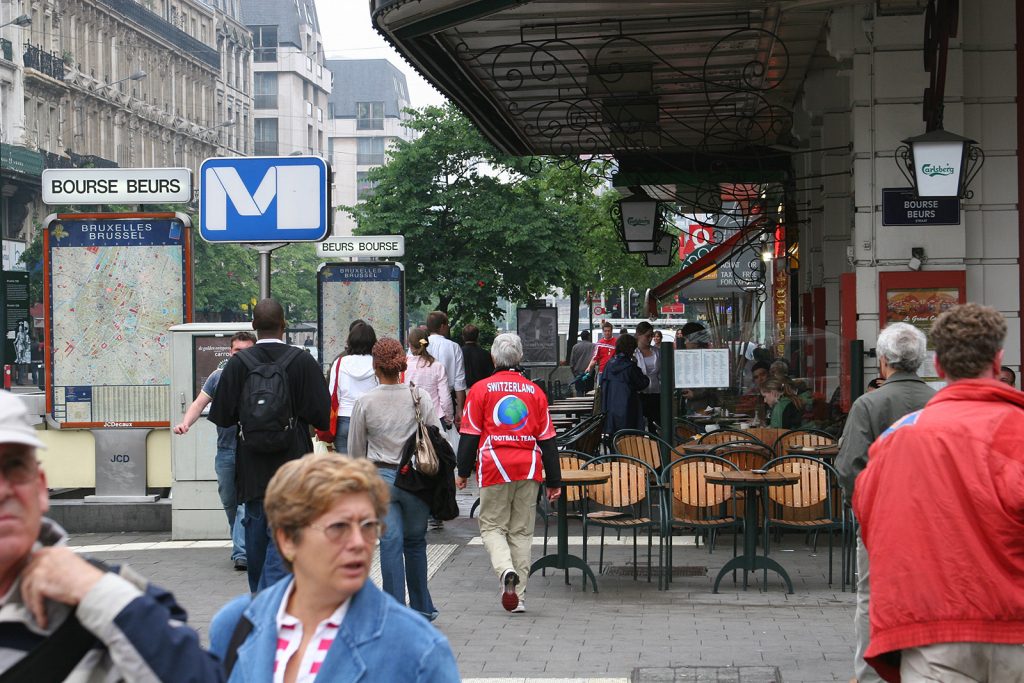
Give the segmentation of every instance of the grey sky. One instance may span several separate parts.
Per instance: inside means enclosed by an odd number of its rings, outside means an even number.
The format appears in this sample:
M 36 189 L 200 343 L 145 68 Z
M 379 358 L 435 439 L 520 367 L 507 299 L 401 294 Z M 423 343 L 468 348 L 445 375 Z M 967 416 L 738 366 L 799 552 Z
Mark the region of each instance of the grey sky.
M 406 63 L 374 29 L 370 20 L 368 0 L 315 0 L 326 54 L 331 59 L 357 58 L 362 59 L 386 58 L 404 72 L 407 78 L 412 106 L 419 107 L 434 104 L 443 104 L 446 98 L 419 76 L 413 68 Z

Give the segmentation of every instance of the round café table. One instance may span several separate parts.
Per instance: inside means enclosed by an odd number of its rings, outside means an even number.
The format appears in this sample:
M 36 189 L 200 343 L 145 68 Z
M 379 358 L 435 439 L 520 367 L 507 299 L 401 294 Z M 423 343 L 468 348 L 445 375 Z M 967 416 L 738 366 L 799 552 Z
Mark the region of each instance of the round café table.
M 745 591 L 748 586 L 748 572 L 760 569 L 769 569 L 780 575 L 786 584 L 789 595 L 794 592 L 791 580 L 786 571 L 780 564 L 768 556 L 757 554 L 758 512 L 760 508 L 759 495 L 767 491 L 768 487 L 794 484 L 800 481 L 799 474 L 773 471 L 762 473 L 746 470 L 738 471 L 729 470 L 717 472 L 709 472 L 704 475 L 707 482 L 712 484 L 730 486 L 738 490 L 751 491 L 746 497 L 744 515 L 744 546 L 742 555 L 729 560 L 719 572 L 714 582 L 713 593 L 718 593 L 719 584 L 726 574 L 736 569 L 743 569 L 743 587 Z
M 543 568 L 551 568 L 567 570 L 571 568 L 579 569 L 592 580 L 594 593 L 598 593 L 595 575 L 583 559 L 568 552 L 568 531 L 566 491 L 566 486 L 585 486 L 606 483 L 610 477 L 610 472 L 591 470 L 563 470 L 561 474 L 561 483 L 562 493 L 557 500 L 557 553 L 546 555 L 533 562 L 529 570 L 530 575 Z M 568 585 L 568 574 L 566 570 L 566 582 Z
M 787 448 L 787 455 L 797 455 L 813 457 L 828 461 L 834 460 L 838 456 L 839 448 L 838 444 L 827 444 L 829 445 L 811 446 L 805 446 L 795 445 Z

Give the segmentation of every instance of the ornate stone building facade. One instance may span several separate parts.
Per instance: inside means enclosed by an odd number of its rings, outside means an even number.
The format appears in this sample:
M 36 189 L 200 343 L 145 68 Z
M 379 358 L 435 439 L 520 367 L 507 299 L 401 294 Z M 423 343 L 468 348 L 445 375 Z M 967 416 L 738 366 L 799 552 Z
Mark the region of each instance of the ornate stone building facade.
M 118 166 L 125 167 L 183 166 L 196 171 L 204 158 L 215 155 L 252 153 L 252 38 L 239 19 L 238 0 L 102 0 L 14 0 L 14 14 L 31 17 L 31 25 L 22 27 L 10 61 L 19 68 L 24 107 L 23 118 L 3 140 L 20 156 L 33 153 L 41 155 L 44 167 Z M 38 188 L 32 201 L 14 201 L 27 199 L 25 187 L 14 193 L 3 191 L 10 199 L 0 212 L 5 239 L 29 240 L 31 227 L 49 210 L 38 202 Z M 0 190 L 7 181 L 25 185 L 26 178 L 0 178 Z

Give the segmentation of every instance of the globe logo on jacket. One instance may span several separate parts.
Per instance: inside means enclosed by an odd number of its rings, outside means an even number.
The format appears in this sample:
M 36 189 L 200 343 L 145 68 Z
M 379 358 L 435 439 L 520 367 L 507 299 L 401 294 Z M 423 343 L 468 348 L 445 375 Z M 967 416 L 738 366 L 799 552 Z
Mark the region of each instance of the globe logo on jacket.
M 503 425 L 509 427 L 515 431 L 521 430 L 526 426 L 529 416 L 529 411 L 524 401 L 518 397 L 513 395 L 506 395 L 496 402 L 493 411 L 493 420 L 496 425 Z

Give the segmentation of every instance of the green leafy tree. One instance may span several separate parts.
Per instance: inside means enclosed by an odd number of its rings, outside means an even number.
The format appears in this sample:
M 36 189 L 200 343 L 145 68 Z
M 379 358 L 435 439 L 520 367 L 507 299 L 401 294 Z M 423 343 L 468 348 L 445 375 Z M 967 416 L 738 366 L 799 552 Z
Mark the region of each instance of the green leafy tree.
M 407 125 L 419 134 L 414 141 L 397 141 L 387 164 L 371 172 L 370 179 L 376 185 L 373 195 L 356 207 L 348 207 L 358 222 L 357 234 L 403 234 L 406 239 L 406 291 L 410 308 L 434 301 L 437 309 L 447 312 L 452 321 L 492 320 L 500 314 L 497 304 L 499 296 L 514 301 L 526 301 L 545 294 L 558 281 L 574 246 L 559 211 L 548 201 L 533 160 L 503 155 L 487 142 L 464 116 L 451 105 L 413 110 Z

